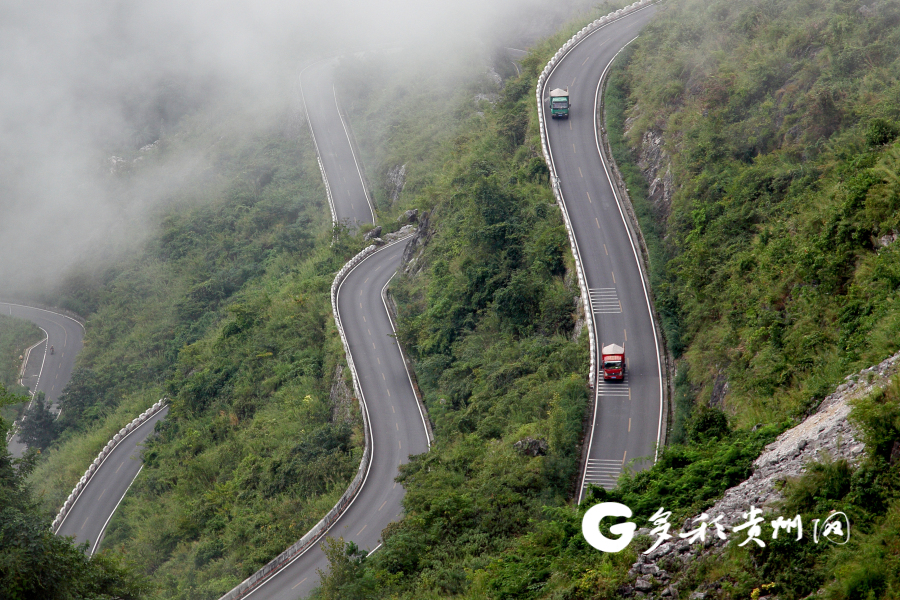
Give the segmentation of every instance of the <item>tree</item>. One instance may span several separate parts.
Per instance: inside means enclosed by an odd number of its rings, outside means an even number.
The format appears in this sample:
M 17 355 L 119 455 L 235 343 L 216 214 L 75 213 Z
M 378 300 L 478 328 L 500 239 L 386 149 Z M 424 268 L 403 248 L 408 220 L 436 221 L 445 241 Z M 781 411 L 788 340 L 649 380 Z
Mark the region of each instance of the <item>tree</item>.
M 31 404 L 20 423 L 19 440 L 24 443 L 30 448 L 36 448 L 43 451 L 55 439 L 58 433 L 58 427 L 53 414 L 49 406 L 44 404 L 44 392 L 37 392 Z
M 359 549 L 355 543 L 351 542 L 345 543 L 342 537 L 337 539 L 329 537 L 322 541 L 321 546 L 329 561 L 330 565 L 329 571 L 318 570 L 321 583 L 319 588 L 315 592 L 313 597 L 319 600 L 362 600 L 373 597 L 375 583 L 365 571 L 366 552 Z
M 147 590 L 146 582 L 139 578 L 132 567 L 124 565 L 117 557 L 103 553 L 93 558 L 86 556 L 86 544 L 76 548 L 71 538 L 58 537 L 51 532 L 49 517 L 40 513 L 25 480 L 34 467 L 36 453 L 31 451 L 22 459 L 14 459 L 5 446 L 0 451 L 0 589 L 5 600 L 29 600 L 39 598 L 46 600 L 111 600 L 115 598 L 126 600 L 138 598 Z M 22 402 L 24 398 L 10 394 L 0 383 L 0 406 Z M 0 418 L 0 430 L 6 432 L 8 424 Z

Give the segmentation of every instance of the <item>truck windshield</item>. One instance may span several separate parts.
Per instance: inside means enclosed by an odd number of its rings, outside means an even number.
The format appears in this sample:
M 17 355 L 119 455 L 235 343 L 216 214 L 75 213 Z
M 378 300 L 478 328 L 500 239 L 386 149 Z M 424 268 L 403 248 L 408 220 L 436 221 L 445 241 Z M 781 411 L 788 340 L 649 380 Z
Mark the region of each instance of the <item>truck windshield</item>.
M 567 108 L 569 103 L 565 100 L 553 100 L 551 104 L 552 108 Z
M 622 367 L 622 362 L 620 361 L 605 361 L 603 364 L 603 368 L 606 369 L 617 369 Z

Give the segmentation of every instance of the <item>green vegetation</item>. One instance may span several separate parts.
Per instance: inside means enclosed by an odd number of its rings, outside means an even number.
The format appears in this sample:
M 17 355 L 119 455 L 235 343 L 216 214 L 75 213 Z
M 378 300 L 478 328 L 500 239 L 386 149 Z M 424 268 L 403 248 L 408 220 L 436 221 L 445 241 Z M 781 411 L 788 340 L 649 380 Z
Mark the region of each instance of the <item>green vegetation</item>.
M 138 598 L 146 588 L 146 583 L 136 573 L 135 569 L 112 555 L 103 553 L 93 558 L 86 557 L 83 547 L 76 547 L 70 538 L 57 537 L 50 532 L 50 518 L 38 507 L 26 478 L 34 467 L 38 455 L 30 452 L 22 459 L 14 459 L 4 445 L 0 453 L 0 587 L 6 600 L 22 600 L 40 598 L 50 600 L 124 600 Z M 9 393 L 4 385 L 0 382 L 0 407 L 23 402 L 24 398 Z M 5 438 L 9 425 L 4 419 L 0 419 L 0 432 Z
M 0 315 L 0 384 L 4 385 L 6 389 L 15 394 L 24 394 L 25 390 L 18 385 L 18 376 L 21 365 L 19 358 L 29 346 L 43 339 L 43 334 L 37 326 L 29 321 L 5 315 Z M 11 423 L 20 417 L 24 409 L 25 404 L 21 403 L 13 406 L 3 406 L 0 413 L 0 417 Z
M 414 459 L 400 474 L 408 490 L 405 520 L 387 531 L 384 548 L 369 558 L 352 549 L 332 548 L 329 557 L 340 576 L 328 577 L 319 593 L 321 598 L 615 598 L 635 557 L 633 549 L 610 557 L 588 547 L 580 535 L 581 514 L 599 499 L 624 502 L 645 518 L 661 505 L 674 512 L 673 522 L 696 514 L 750 474 L 750 465 L 767 443 L 814 407 L 844 375 L 898 350 L 898 246 L 890 244 L 898 229 L 900 146 L 898 2 L 866 6 L 848 2 L 669 2 L 615 70 L 607 92 L 610 141 L 632 193 L 649 249 L 652 283 L 670 347 L 679 359 L 674 439 L 653 469 L 623 478 L 612 492 L 596 489 L 582 508 L 565 508 L 566 486 L 536 468 L 553 460 L 555 473 L 566 474 L 567 462 L 551 439 L 547 456 L 526 458 L 511 452 L 512 441 L 534 433 L 549 439 L 548 422 L 527 398 L 550 363 L 535 362 L 534 349 L 569 331 L 569 321 L 549 319 L 543 304 L 566 279 L 535 259 L 536 240 L 546 235 L 533 198 L 549 197 L 541 183 L 534 134 L 535 107 L 528 93 L 547 55 L 542 47 L 526 60 L 523 78 L 508 80 L 495 106 L 477 104 L 469 87 L 453 108 L 455 135 L 421 157 L 402 148 L 416 143 L 417 98 L 403 104 L 408 115 L 383 126 L 389 159 L 368 170 L 382 175 L 399 164 L 411 164 L 425 174 L 411 177 L 399 201 L 431 212 L 433 237 L 410 275 L 395 283 L 404 340 L 412 354 L 439 441 L 429 454 Z M 846 510 L 860 535 L 852 550 L 775 544 L 760 552 L 736 551 L 692 567 L 679 589 L 685 598 L 697 585 L 721 580 L 721 597 L 756 597 L 770 588 L 782 597 L 801 598 L 823 587 L 828 598 L 895 597 L 898 557 L 895 539 L 897 469 L 888 459 L 898 436 L 895 393 L 859 404 L 854 412 L 873 454 L 855 471 L 842 462 L 811 467 L 804 479 L 787 483 L 787 511 Z M 672 206 L 652 206 L 636 158 L 645 131 L 662 131 L 677 186 Z M 377 119 L 378 112 L 361 110 L 356 121 Z M 583 401 L 572 395 L 568 411 L 574 416 Z M 548 396 L 554 378 L 537 383 Z M 514 308 L 503 300 L 521 298 Z
M 685 1 L 668 3 L 612 74 L 606 97 L 610 141 L 633 196 L 650 251 L 653 286 L 671 349 L 680 356 L 673 435 L 695 453 L 711 442 L 697 442 L 696 427 L 722 406 L 737 437 L 754 423 L 773 424 L 807 415 L 843 376 L 874 363 L 900 348 L 897 271 L 900 266 L 896 237 L 900 204 L 900 107 L 898 82 L 900 4 L 808 1 L 730 3 Z M 784 513 L 820 516 L 833 509 L 847 512 L 856 536 L 847 547 L 780 542 L 750 553 L 739 548 L 691 567 L 679 590 L 714 583 L 717 597 L 747 597 L 767 589 L 783 598 L 802 598 L 817 591 L 827 598 L 883 598 L 897 595 L 898 551 L 890 536 L 897 515 L 898 471 L 889 459 L 898 436 L 897 383 L 889 391 L 856 404 L 853 414 L 871 453 L 856 469 L 841 460 L 811 466 L 800 480 L 787 482 Z M 662 134 L 676 188 L 670 206 L 649 203 L 647 183 L 636 164 L 645 133 Z M 642 474 L 622 484 L 618 497 L 643 477 L 649 483 L 631 504 L 652 506 L 656 488 L 666 491 L 665 505 L 684 517 L 701 507 L 681 512 L 680 486 L 690 466 L 671 472 Z
M 0 315 L 0 381 L 7 389 L 15 391 L 21 362 L 18 358 L 23 355 L 26 348 L 39 341 L 44 337 L 40 329 L 33 322 L 5 315 Z
M 50 410 L 50 405 L 45 403 L 45 397 L 44 392 L 37 392 L 25 412 L 25 420 L 20 424 L 18 438 L 29 447 L 42 451 L 51 444 L 58 434 L 59 427 L 57 422 L 55 413 Z
M 868 454 L 855 469 L 845 461 L 827 461 L 811 465 L 801 477 L 787 481 L 784 490 L 785 498 L 774 514 L 802 516 L 806 528 L 802 543 L 792 539 L 766 540 L 766 547 L 749 549 L 730 547 L 723 556 L 695 562 L 679 584 L 689 589 L 714 582 L 723 597 L 750 597 L 754 590 L 768 584 L 772 592 L 787 600 L 796 600 L 810 596 L 832 600 L 848 600 L 852 598 L 894 598 L 900 588 L 900 547 L 897 542 L 900 507 L 900 466 L 897 462 L 895 445 L 900 436 L 900 377 L 895 377 L 887 388 L 854 403 L 850 418 L 863 434 Z M 824 518 L 832 511 L 843 511 L 851 524 L 850 541 L 844 546 L 812 542 L 812 518 Z
M 900 286 L 900 143 L 900 2 L 890 0 L 867 6 L 846 0 L 670 1 L 616 70 L 607 91 L 610 140 L 634 199 L 650 252 L 652 284 L 670 347 L 679 359 L 674 439 L 653 469 L 623 478 L 615 491 L 594 490 L 580 508 L 567 505 L 574 488 L 582 422 L 587 406 L 587 337 L 579 332 L 572 259 L 539 150 L 533 90 L 538 72 L 575 27 L 539 44 L 502 87 L 463 72 L 439 81 L 414 66 L 389 72 L 375 59 L 344 62 L 342 88 L 382 218 L 414 206 L 431 219 L 423 252 L 391 288 L 399 308 L 401 338 L 412 358 L 437 439 L 430 453 L 414 457 L 401 470 L 406 516 L 384 533 L 384 546 L 372 557 L 339 542 L 325 547 L 332 569 L 317 594 L 321 598 L 607 598 L 616 596 L 641 545 L 611 556 L 588 547 L 579 530 L 583 511 L 600 499 L 621 501 L 645 518 L 662 504 L 679 520 L 695 514 L 749 474 L 752 461 L 774 436 L 812 409 L 841 377 L 898 349 Z M 184 189 L 158 215 L 160 225 L 139 252 L 121 265 L 73 277 L 63 289 L 66 306 L 89 314 L 87 347 L 63 399 L 63 431 L 31 478 L 44 491 L 45 515 L 53 511 L 109 435 L 162 394 L 171 397 L 171 415 L 148 445 L 146 467 L 114 520 L 105 542 L 155 574 L 154 598 L 215 598 L 299 537 L 338 498 L 359 462 L 360 422 L 332 410 L 330 391 L 342 354 L 329 314 L 328 288 L 334 272 L 361 244 L 342 229 L 331 230 L 308 133 L 285 128 L 285 111 L 247 124 L 232 110 L 189 117 L 143 165 L 199 151 L 210 166 L 202 182 Z M 898 595 L 899 383 L 853 409 L 870 454 L 858 469 L 839 461 L 816 466 L 786 486 L 785 512 L 847 511 L 856 534 L 845 548 L 773 544 L 759 551 L 742 548 L 690 566 L 679 595 L 715 580 L 720 597 L 758 597 L 765 588 L 783 597 L 880 598 Z M 676 184 L 671 206 L 651 206 L 635 159 L 645 132 L 662 132 Z M 408 165 L 402 193 L 385 180 L 401 165 Z M 531 439 L 535 452 L 522 452 L 514 444 Z
M 331 316 L 330 287 L 336 270 L 361 248 L 361 241 L 339 227 L 333 230 L 309 133 L 288 109 L 276 106 L 252 115 L 228 105 L 203 111 L 185 119 L 173 133 L 161 139 L 157 150 L 115 177 L 141 176 L 140 170 L 197 161 L 203 169 L 154 215 L 158 224 L 131 257 L 100 272 L 86 270 L 59 290 L 65 306 L 87 311 L 86 345 L 62 398 L 61 433 L 30 478 L 42 494 L 47 515 L 56 511 L 85 469 L 113 433 L 162 396 L 170 397 L 170 414 L 145 449 L 145 467 L 110 524 L 103 546 L 136 561 L 153 580 L 147 598 L 217 598 L 298 539 L 332 507 L 356 472 L 361 457 L 362 425 L 352 401 L 336 407 L 330 398 L 332 383 L 343 378 L 343 350 Z
M 693 388 L 705 403 L 717 378 L 726 377 L 729 387 L 725 404 L 739 426 L 778 421 L 786 414 L 804 415 L 843 375 L 878 361 L 900 348 L 900 307 L 898 301 L 900 250 L 890 242 L 898 228 L 900 148 L 894 142 L 900 130 L 898 73 L 900 4 L 890 1 L 867 7 L 855 2 L 691 2 L 670 2 L 637 42 L 629 64 L 610 94 L 627 96 L 626 115 L 633 119 L 626 137 L 635 153 L 645 131 L 661 131 L 671 161 L 676 189 L 663 221 L 650 228 L 661 247 L 655 289 L 676 352 L 682 353 Z

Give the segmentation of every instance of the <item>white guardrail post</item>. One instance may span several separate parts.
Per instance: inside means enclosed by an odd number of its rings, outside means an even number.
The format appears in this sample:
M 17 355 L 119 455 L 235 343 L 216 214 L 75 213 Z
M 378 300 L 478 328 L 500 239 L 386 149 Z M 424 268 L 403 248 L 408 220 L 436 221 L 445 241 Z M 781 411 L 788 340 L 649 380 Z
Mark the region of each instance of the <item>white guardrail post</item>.
M 162 398 L 120 430 L 106 445 L 92 463 L 68 497 L 51 525 L 51 530 L 55 533 L 63 520 L 83 490 L 106 458 L 128 434 L 154 416 L 167 405 L 167 398 Z
M 371 457 L 371 442 L 367 410 L 361 410 L 365 435 L 365 448 L 356 476 L 338 502 L 321 520 L 298 541 L 225 595 L 219 600 L 236 600 L 252 589 L 320 540 L 343 513 L 361 488 Z M 346 263 L 336 275 L 331 288 L 331 298 L 333 311 L 352 377 L 354 392 L 361 403 L 363 398 L 359 386 L 359 380 L 349 345 L 337 308 L 337 292 L 341 282 L 354 267 L 378 249 L 376 245 L 370 245 Z
M 578 252 L 574 233 L 561 191 L 559 179 L 550 156 L 543 107 L 544 88 L 549 75 L 561 59 L 578 43 L 591 33 L 600 28 L 645 6 L 650 4 L 655 0 L 641 0 L 631 5 L 611 13 L 594 21 L 579 31 L 562 46 L 551 59 L 540 74 L 536 88 L 536 92 L 542 152 L 549 169 L 552 190 L 563 215 L 565 225 L 576 265 L 576 269 L 585 317 L 586 325 L 589 333 L 590 361 L 589 383 L 593 389 L 595 383 L 597 350 L 591 305 L 583 266 Z

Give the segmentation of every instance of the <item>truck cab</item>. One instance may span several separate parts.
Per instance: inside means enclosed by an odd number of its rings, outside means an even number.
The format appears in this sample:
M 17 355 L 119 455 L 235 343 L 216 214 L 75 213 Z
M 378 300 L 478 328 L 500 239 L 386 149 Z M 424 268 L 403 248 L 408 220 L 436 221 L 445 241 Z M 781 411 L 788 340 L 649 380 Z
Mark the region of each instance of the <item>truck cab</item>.
M 624 348 L 615 344 L 610 344 L 602 348 L 601 361 L 601 368 L 604 380 L 620 380 L 624 379 L 626 366 Z
M 568 88 L 558 88 L 550 91 L 550 96 L 551 118 L 568 118 L 570 105 Z

